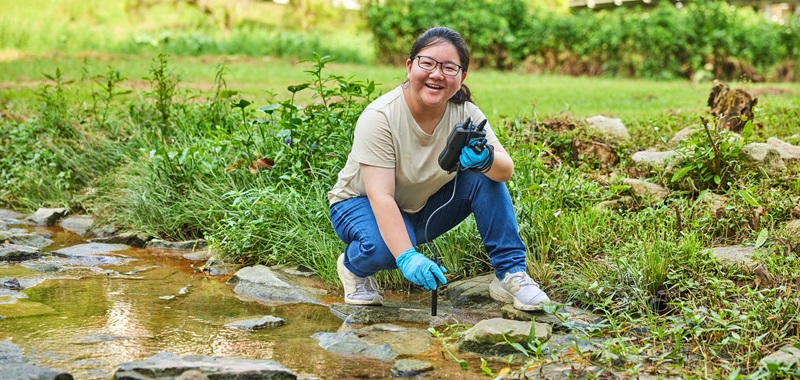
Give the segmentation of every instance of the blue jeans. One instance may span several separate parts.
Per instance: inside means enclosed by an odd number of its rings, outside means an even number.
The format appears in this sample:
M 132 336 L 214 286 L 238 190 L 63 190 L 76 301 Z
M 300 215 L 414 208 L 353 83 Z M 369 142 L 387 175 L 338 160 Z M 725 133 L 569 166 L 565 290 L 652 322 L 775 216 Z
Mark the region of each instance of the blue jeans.
M 415 246 L 431 241 L 461 223 L 470 213 L 474 214 L 477 227 L 497 277 L 501 279 L 507 274 L 526 270 L 526 248 L 519 235 L 517 222 L 510 196 L 505 183 L 496 182 L 479 173 L 463 171 L 458 173 L 456 178 L 444 186 L 429 198 L 426 204 L 419 212 L 411 214 L 401 211 L 411 242 Z M 333 227 L 338 236 L 346 243 L 344 265 L 353 273 L 361 277 L 372 275 L 378 271 L 397 268 L 395 260 L 380 234 L 375 218 L 366 195 L 334 203 L 329 210 Z M 428 224 L 426 241 L 425 227 L 430 215 L 452 197 L 452 201 L 436 212 Z

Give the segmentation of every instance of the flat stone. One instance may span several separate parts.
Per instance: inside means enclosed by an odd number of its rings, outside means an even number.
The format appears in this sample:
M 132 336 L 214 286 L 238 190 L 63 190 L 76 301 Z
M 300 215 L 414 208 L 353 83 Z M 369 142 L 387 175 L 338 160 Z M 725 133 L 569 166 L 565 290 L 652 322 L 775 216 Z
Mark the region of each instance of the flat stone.
M 800 162 L 800 146 L 793 145 L 774 137 L 769 137 L 766 142 L 767 144 L 771 146 L 778 151 L 782 159 L 787 163 L 793 163 Z
M 36 271 L 43 272 L 57 272 L 61 270 L 62 266 L 56 263 L 49 262 L 45 262 L 29 263 L 30 262 L 22 264 L 23 266 Z
M 604 322 L 606 319 L 604 316 L 596 315 L 588 311 L 571 306 L 566 306 L 558 310 L 558 315 L 541 311 L 524 311 L 516 309 L 510 303 L 502 307 L 501 311 L 503 318 L 520 321 L 534 321 L 551 325 L 554 331 L 569 332 L 577 330 L 584 330 L 592 325 Z
M 394 377 L 412 377 L 434 369 L 433 363 L 427 361 L 411 359 L 400 359 L 395 363 L 391 369 Z
M 665 151 L 661 152 L 655 151 L 642 151 L 634 153 L 631 157 L 632 161 L 638 164 L 645 164 L 652 167 L 663 167 L 667 165 L 674 157 L 678 155 L 675 151 Z
M 111 244 L 91 242 L 93 243 L 88 243 L 76 245 L 59 249 L 53 252 L 55 253 L 67 256 L 79 256 L 102 255 L 131 248 L 129 246 L 122 244 Z
M 641 197 L 645 198 L 650 197 L 657 201 L 664 200 L 670 194 L 668 190 L 654 183 L 643 181 L 638 179 L 624 178 L 622 181 L 625 186 L 630 186 L 630 191 L 637 197 Z
M 500 356 L 517 353 L 516 349 L 507 343 L 510 342 L 523 344 L 527 342 L 531 333 L 541 343 L 547 342 L 552 334 L 552 327 L 546 323 L 515 321 L 499 318 L 494 318 L 480 322 L 465 332 L 457 343 L 459 351 L 467 351 L 496 356 Z
M 630 140 L 630 134 L 620 118 L 610 118 L 602 115 L 598 115 L 585 119 L 588 125 L 588 129 L 595 131 L 601 134 L 605 137 L 609 137 L 625 141 Z
M 292 284 L 281 278 L 273 271 L 262 265 L 254 265 L 256 266 L 246 267 L 241 269 L 234 274 L 228 282 L 230 284 L 235 285 L 234 292 L 240 295 L 251 297 L 259 301 L 269 303 L 300 303 L 323 304 L 320 300 L 321 296 L 327 293 L 325 291 L 306 287 L 302 287 Z
M 23 380 L 30 379 L 42 379 L 65 380 L 74 380 L 73 376 L 67 372 L 58 370 L 40 367 L 34 364 L 20 363 L 14 363 L 10 364 L 0 364 L 0 379 L 12 380 L 17 379 Z
M 152 237 L 142 232 L 126 232 L 111 236 L 94 238 L 90 240 L 92 242 L 110 244 L 122 244 L 139 248 L 143 248 Z
M 781 364 L 787 366 L 793 366 L 800 362 L 800 349 L 799 349 L 793 345 L 787 345 L 761 359 L 761 363 L 776 363 Z
M 204 239 L 200 239 L 185 241 L 180 241 L 176 242 L 159 239 L 151 239 L 146 244 L 146 248 L 162 249 L 171 250 L 193 250 L 191 251 L 202 249 L 207 247 L 207 243 Z
M 499 307 L 501 303 L 492 299 L 489 295 L 489 286 L 495 274 L 486 274 L 488 275 L 477 276 L 448 284 L 446 291 L 447 298 L 451 306 L 455 308 L 485 308 L 487 307 L 495 309 Z
M 0 241 L 7 241 L 14 244 L 24 246 L 40 249 L 42 249 L 53 243 L 53 241 L 37 234 L 31 233 L 17 233 L 9 231 L 0 231 Z
M 161 352 L 143 360 L 121 364 L 114 375 L 116 380 L 144 380 L 171 379 L 181 375 L 186 372 L 194 370 L 206 375 L 211 375 L 215 379 L 273 379 L 278 380 L 289 379 L 293 380 L 297 378 L 296 374 L 282 365 L 272 360 L 250 359 L 231 357 L 192 355 L 181 356 L 168 352 Z
M 26 260 L 41 257 L 43 253 L 37 249 L 25 246 L 6 243 L 2 243 L 0 246 L 0 260 L 13 261 Z
M 364 306 L 352 305 L 341 303 L 335 303 L 330 306 L 330 309 L 333 314 L 343 319 L 346 323 L 357 324 L 385 323 L 400 322 L 427 324 L 430 326 L 441 326 L 448 317 L 449 313 L 444 310 L 437 310 L 437 316 L 431 316 L 431 310 L 390 302 L 384 302 L 383 306 Z
M 17 220 L 22 219 L 27 215 L 12 210 L 4 209 L 0 208 L 0 219 L 12 219 Z
M 224 325 L 227 327 L 234 328 L 242 330 L 251 331 L 278 327 L 283 325 L 286 323 L 284 319 L 269 315 L 262 317 L 243 320 L 231 322 Z
M 7 339 L 0 341 L 0 364 L 21 363 L 25 361 L 21 347 Z
M 753 269 L 757 264 L 753 259 L 753 257 L 758 250 L 754 247 L 751 246 L 736 245 L 732 246 L 718 247 L 711 249 L 711 254 L 718 260 L 724 262 L 741 264 L 750 269 Z
M 398 356 L 407 356 L 420 354 L 431 350 L 431 341 L 430 333 L 423 329 L 406 327 L 390 324 L 375 324 L 360 329 L 343 331 L 334 333 L 330 332 L 320 332 L 313 334 L 312 338 L 319 340 L 319 345 L 327 351 L 340 354 L 369 357 L 383 361 L 389 361 L 394 359 Z
M 59 225 L 63 228 L 69 231 L 82 235 L 86 234 L 86 233 L 95 221 L 94 217 L 87 215 L 71 215 L 60 221 Z
M 209 251 L 203 250 L 204 251 L 199 251 L 188 253 L 183 254 L 182 257 L 188 260 L 195 261 L 205 261 L 211 258 L 213 254 L 213 253 Z

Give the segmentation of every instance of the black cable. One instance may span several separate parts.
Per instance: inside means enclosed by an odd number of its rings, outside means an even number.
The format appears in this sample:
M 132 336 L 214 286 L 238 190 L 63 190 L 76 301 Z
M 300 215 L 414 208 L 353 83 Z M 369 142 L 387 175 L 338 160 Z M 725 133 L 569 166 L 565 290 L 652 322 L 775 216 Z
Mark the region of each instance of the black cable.
M 433 257 L 433 261 L 436 265 L 440 265 L 435 250 L 431 247 L 431 243 L 428 239 L 427 229 L 428 231 L 428 225 L 434 214 L 446 206 L 453 200 L 456 190 L 457 180 L 459 171 L 461 171 L 457 169 L 462 165 L 457 164 L 457 168 L 453 186 L 453 191 L 451 195 L 450 199 L 431 213 L 428 218 L 426 222 L 424 230 L 425 240 L 429 250 L 432 252 Z M 438 284 L 437 288 L 432 291 L 431 316 L 437 316 L 438 291 Z

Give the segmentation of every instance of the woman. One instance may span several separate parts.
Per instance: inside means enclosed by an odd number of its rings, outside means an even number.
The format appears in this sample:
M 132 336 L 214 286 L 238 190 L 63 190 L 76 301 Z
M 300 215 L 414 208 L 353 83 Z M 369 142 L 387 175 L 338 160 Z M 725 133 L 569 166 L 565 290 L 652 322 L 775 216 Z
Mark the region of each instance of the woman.
M 450 174 L 438 165 L 438 156 L 446 145 L 449 134 L 456 124 L 470 118 L 477 124 L 486 117 L 471 101 L 470 91 L 464 83 L 469 63 L 469 51 L 463 38 L 454 30 L 436 26 L 421 34 L 413 45 L 406 63 L 407 81 L 374 101 L 361 114 L 355 128 L 353 145 L 344 168 L 340 171 L 337 183 L 328 194 L 332 223 L 337 235 L 348 245 L 336 264 L 343 285 L 345 303 L 360 305 L 381 305 L 383 301 L 373 275 L 376 271 L 399 268 L 406 279 L 429 290 L 436 289 L 439 283 L 446 284 L 445 269 L 418 252 L 414 247 L 432 240 L 456 226 L 470 214 L 474 215 L 478 229 L 496 275 L 490 286 L 490 294 L 495 299 L 509 303 L 522 310 L 537 310 L 550 299 L 526 273 L 526 248 L 519 236 L 515 214 L 505 182 L 509 180 L 513 172 L 513 161 L 489 126 L 485 127 L 485 139 L 472 139 L 459 155 L 460 169 Z

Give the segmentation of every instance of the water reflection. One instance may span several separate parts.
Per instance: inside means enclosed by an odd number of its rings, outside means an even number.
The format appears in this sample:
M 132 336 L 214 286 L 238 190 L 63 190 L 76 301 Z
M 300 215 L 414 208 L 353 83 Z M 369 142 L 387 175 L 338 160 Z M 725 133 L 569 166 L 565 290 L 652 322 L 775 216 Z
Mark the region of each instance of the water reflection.
M 22 281 L 45 280 L 22 291 L 28 297 L 0 307 L 0 314 L 9 318 L 0 320 L 0 339 L 9 339 L 22 348 L 26 358 L 43 366 L 69 371 L 77 379 L 111 379 L 119 364 L 142 359 L 163 351 L 184 355 L 211 355 L 274 360 L 298 373 L 330 378 L 364 378 L 391 377 L 391 363 L 332 354 L 322 349 L 311 335 L 319 331 L 336 332 L 343 323 L 325 306 L 307 304 L 274 306 L 245 301 L 236 296 L 224 278 L 211 277 L 192 269 L 191 262 L 174 253 L 139 249 L 130 249 L 114 253 L 127 259 L 100 266 L 99 272 L 63 265 L 60 271 L 46 273 L 27 268 L 19 263 L 0 263 L 0 278 L 17 277 Z M 234 320 L 260 317 L 270 315 L 286 319 L 286 325 L 277 328 L 248 332 L 224 327 Z M 425 359 L 437 362 L 437 373 L 431 378 L 472 378 L 475 374 L 462 371 L 435 352 Z M 55 242 L 47 249 L 52 250 L 85 242 L 81 237 L 59 229 L 47 229 Z

